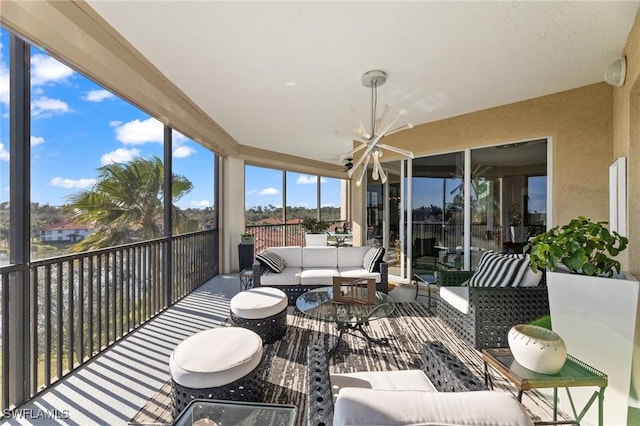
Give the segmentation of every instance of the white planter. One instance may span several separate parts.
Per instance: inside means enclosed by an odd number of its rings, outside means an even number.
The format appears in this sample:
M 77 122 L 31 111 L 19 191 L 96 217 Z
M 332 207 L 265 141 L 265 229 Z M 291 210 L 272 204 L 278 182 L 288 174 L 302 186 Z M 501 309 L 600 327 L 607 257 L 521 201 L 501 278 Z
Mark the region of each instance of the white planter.
M 552 375 L 558 373 L 562 368 L 565 362 L 567 355 L 567 351 L 565 343 L 561 337 L 556 333 L 550 330 L 538 326 L 526 324 L 519 324 L 511 328 L 508 334 L 508 339 L 509 347 L 515 360 L 522 366 L 528 369 L 539 373 Z
M 308 246 L 327 246 L 327 234 L 324 233 L 320 234 L 314 234 L 306 233 L 305 236 L 305 245 Z
M 639 284 L 637 280 L 628 274 L 623 278 L 610 278 L 594 277 L 558 272 L 547 272 L 547 278 L 552 326 L 554 331 L 564 339 L 569 354 L 608 375 L 608 385 L 605 392 L 604 405 L 604 423 L 614 425 L 626 425 L 628 407 L 630 403 L 630 387 L 639 383 L 632 384 L 632 362 L 636 340 L 636 325 L 638 310 Z M 583 406 L 593 392 L 593 388 L 585 387 L 575 387 L 571 392 L 577 406 Z M 597 404 L 593 405 L 585 417 L 586 424 L 597 424 Z M 564 392 L 560 392 L 560 406 L 571 413 L 570 404 Z M 640 366 L 636 366 L 637 371 L 633 376 L 640 374 Z

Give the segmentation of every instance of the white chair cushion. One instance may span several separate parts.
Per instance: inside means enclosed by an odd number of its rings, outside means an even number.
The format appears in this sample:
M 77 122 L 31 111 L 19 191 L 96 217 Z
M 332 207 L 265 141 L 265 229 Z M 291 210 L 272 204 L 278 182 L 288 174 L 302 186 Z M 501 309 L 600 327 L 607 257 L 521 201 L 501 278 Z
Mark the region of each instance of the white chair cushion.
M 169 367 L 172 379 L 179 384 L 188 388 L 199 389 L 218 387 L 231 383 L 249 374 L 260 364 L 263 351 L 262 340 L 259 335 L 248 329 L 236 327 L 219 327 L 194 334 L 177 345 L 170 357 Z
M 362 265 L 352 267 L 346 267 L 338 268 L 338 271 L 341 277 L 356 278 L 374 278 L 377 283 L 381 282 L 381 274 L 378 272 L 370 272 L 363 268 L 362 269 Z
M 325 285 L 329 286 L 333 285 L 333 276 L 339 276 L 338 270 L 334 268 L 323 268 L 317 267 L 315 268 L 306 268 L 302 270 L 301 275 L 301 285 Z
M 358 388 L 342 388 L 335 404 L 333 426 L 380 425 L 394 426 L 401 425 L 441 425 L 506 426 L 530 426 L 534 424 L 518 401 L 511 393 L 492 391 L 455 392 L 439 392 L 366 389 Z
M 439 297 L 464 314 L 469 314 L 469 287 L 465 286 L 464 287 L 450 286 L 444 286 L 440 288 L 439 293 Z
M 230 302 L 230 309 L 233 313 L 241 318 L 248 319 L 261 319 L 270 317 L 279 313 L 286 309 L 288 304 L 288 299 L 286 295 L 282 290 L 272 287 L 264 287 L 260 287 L 241 292 L 235 295 Z
M 283 247 L 269 247 L 268 250 L 279 255 L 285 262 L 287 267 L 302 267 L 302 246 L 285 246 Z
M 348 387 L 363 388 L 386 390 L 408 390 L 437 391 L 431 382 L 422 370 L 401 370 L 397 371 L 378 371 L 370 372 L 366 371 L 362 372 L 333 374 L 330 375 L 330 382 L 332 386 L 332 392 L 334 401 L 335 401 L 341 389 Z
M 267 271 L 261 275 L 260 280 L 261 284 L 264 285 L 274 286 L 281 285 L 291 285 L 300 284 L 300 277 L 302 270 L 300 267 L 287 267 L 280 273 L 274 273 L 270 271 Z
M 302 251 L 302 265 L 303 269 L 320 267 L 323 268 L 337 268 L 337 247 L 304 247 Z
M 339 247 L 337 255 L 338 256 L 337 263 L 338 268 L 351 268 L 358 267 L 362 268 L 363 264 L 364 257 L 370 248 L 366 246 L 361 246 L 357 247 Z

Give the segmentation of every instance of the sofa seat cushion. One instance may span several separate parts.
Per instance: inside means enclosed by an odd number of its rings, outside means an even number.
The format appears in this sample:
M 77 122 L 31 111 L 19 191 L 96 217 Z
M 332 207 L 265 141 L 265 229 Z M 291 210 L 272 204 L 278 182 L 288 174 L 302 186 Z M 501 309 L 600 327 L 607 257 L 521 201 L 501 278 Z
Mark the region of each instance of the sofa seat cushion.
M 302 251 L 302 265 L 303 269 L 320 267 L 321 268 L 337 268 L 337 247 L 304 247 Z
M 378 272 L 370 272 L 363 268 L 362 265 L 352 267 L 346 267 L 338 268 L 339 275 L 342 277 L 351 278 L 371 278 L 375 279 L 376 283 L 381 283 L 381 274 Z
M 369 251 L 370 247 L 366 246 L 359 246 L 357 247 L 339 247 L 337 250 L 337 264 L 338 268 L 348 268 L 363 267 L 363 262 L 364 258 L 368 251 Z
M 534 424 L 518 401 L 511 393 L 492 391 L 455 392 L 433 392 L 409 390 L 388 390 L 353 388 L 343 388 L 340 392 L 335 405 L 333 422 L 334 426 L 363 425 L 437 425 L 530 426 Z
M 284 246 L 282 247 L 269 247 L 268 250 L 280 256 L 284 260 L 287 267 L 295 267 L 302 268 L 302 246 Z
M 469 287 L 444 286 L 439 288 L 439 297 L 448 303 L 459 311 L 464 314 L 469 314 Z
M 286 267 L 282 272 L 278 273 L 274 273 L 270 271 L 263 273 L 260 279 L 261 285 L 277 286 L 278 285 L 291 285 L 300 284 L 301 280 L 301 276 L 302 270 L 300 267 Z
M 325 285 L 329 286 L 333 285 L 333 277 L 339 276 L 339 272 L 335 267 L 331 268 L 314 267 L 310 268 L 304 268 L 301 273 L 300 278 L 300 283 L 303 285 Z
M 385 390 L 406 390 L 437 391 L 435 387 L 422 370 L 401 370 L 397 371 L 374 371 L 372 372 L 366 371 L 350 373 L 330 374 L 330 381 L 332 388 L 333 399 L 335 401 L 341 389 L 349 387 L 374 389 Z

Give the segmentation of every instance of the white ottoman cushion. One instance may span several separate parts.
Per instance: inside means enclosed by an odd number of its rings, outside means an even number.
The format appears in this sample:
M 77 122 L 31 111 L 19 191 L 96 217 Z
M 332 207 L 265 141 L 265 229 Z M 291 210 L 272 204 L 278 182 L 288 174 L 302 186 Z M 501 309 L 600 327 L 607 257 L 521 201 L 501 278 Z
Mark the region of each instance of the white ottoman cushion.
M 260 364 L 263 352 L 262 339 L 254 332 L 245 328 L 233 327 L 221 327 L 196 333 L 178 344 L 170 356 L 169 368 L 172 379 L 177 383 L 185 387 L 196 389 L 203 389 L 222 386 L 233 382 L 249 374 Z
M 276 287 L 260 287 L 241 292 L 235 295 L 230 302 L 230 308 L 233 313 L 239 317 L 245 319 L 261 319 L 270 317 L 279 313 L 286 309 L 288 304 L 288 299 L 285 293 Z
M 514 396 L 506 392 L 486 391 L 460 392 L 436 392 L 364 389 L 358 388 L 343 388 L 340 393 L 335 405 L 333 426 L 362 425 L 452 425 L 495 426 L 530 426 L 534 424 L 522 406 Z

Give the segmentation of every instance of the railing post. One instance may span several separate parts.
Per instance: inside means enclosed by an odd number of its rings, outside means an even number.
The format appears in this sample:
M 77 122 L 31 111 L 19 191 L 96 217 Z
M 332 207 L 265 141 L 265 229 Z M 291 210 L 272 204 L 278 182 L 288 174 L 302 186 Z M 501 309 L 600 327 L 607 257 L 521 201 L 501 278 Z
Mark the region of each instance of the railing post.
M 164 232 L 165 240 L 163 246 L 163 252 L 162 256 L 164 261 L 162 263 L 163 267 L 162 282 L 164 299 L 163 302 L 163 307 L 168 307 L 173 302 L 172 285 L 172 223 L 172 150 L 172 128 L 166 125 L 164 127 L 164 185 L 163 189 L 164 211 Z

